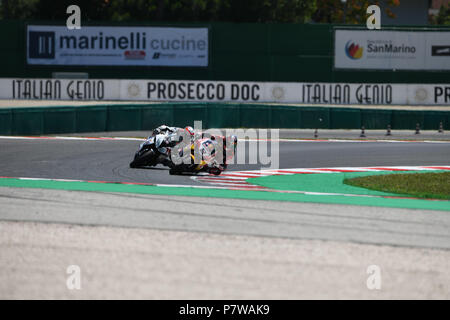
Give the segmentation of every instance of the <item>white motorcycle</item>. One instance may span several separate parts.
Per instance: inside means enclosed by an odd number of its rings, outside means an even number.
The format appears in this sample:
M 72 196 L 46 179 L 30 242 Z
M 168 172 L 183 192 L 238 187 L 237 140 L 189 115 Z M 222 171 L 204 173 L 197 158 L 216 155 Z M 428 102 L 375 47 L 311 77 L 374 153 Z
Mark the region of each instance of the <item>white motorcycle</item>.
M 130 168 L 136 168 L 152 166 L 156 166 L 158 164 L 162 164 L 171 167 L 172 163 L 169 158 L 170 148 L 172 146 L 179 142 L 174 140 L 166 135 L 162 134 L 158 134 L 154 136 L 151 136 L 144 142 L 140 145 L 138 151 L 135 153 L 133 161 L 130 164 Z

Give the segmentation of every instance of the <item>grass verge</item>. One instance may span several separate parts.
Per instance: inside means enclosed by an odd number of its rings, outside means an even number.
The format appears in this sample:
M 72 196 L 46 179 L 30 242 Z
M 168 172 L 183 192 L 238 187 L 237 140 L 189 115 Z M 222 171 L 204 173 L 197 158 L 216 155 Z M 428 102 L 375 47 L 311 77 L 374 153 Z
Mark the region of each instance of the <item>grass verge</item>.
M 347 179 L 343 180 L 345 184 L 358 187 L 362 187 L 367 189 L 400 194 L 406 194 L 421 198 L 438 199 L 443 199 L 450 200 L 450 172 L 442 172 L 438 173 L 424 173 L 376 175 Z

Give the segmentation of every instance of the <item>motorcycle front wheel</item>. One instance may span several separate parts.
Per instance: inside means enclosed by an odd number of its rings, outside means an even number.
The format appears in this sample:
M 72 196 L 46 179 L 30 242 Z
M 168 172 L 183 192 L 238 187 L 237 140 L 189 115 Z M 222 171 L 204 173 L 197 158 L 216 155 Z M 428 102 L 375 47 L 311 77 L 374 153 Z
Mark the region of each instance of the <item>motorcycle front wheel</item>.
M 134 160 L 129 164 L 130 168 L 136 168 L 144 166 L 153 165 L 154 165 L 153 161 L 152 161 L 155 156 L 155 152 L 151 149 L 148 150 L 142 153 L 137 152 L 135 155 Z

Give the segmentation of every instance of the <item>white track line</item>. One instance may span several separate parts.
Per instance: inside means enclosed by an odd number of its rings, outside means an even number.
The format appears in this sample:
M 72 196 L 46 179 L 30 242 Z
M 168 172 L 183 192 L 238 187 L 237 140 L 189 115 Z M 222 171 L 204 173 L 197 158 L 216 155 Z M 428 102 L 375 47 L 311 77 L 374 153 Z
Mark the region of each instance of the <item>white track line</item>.
M 379 142 L 383 143 L 387 142 L 392 143 L 429 143 L 446 144 L 450 144 L 450 140 L 392 140 L 376 139 L 372 140 L 332 139 L 316 139 L 318 140 L 310 139 L 247 139 L 245 140 L 239 140 L 239 143 L 252 142 L 266 141 L 271 142 L 295 142 L 299 143 L 318 142 L 325 142 L 348 143 L 368 143 Z M 121 137 L 84 137 L 62 136 L 0 136 L 0 139 L 29 140 L 62 140 L 85 141 L 121 141 L 145 141 L 145 138 Z

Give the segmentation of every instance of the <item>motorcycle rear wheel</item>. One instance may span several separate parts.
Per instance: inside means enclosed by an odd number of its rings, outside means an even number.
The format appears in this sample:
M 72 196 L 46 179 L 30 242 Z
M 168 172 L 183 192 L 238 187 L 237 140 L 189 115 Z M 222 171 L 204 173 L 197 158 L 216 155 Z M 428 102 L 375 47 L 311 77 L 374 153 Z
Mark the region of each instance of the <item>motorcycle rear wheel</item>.
M 209 171 L 209 173 L 217 176 L 221 174 L 222 172 L 220 169 L 216 168 L 210 168 Z

